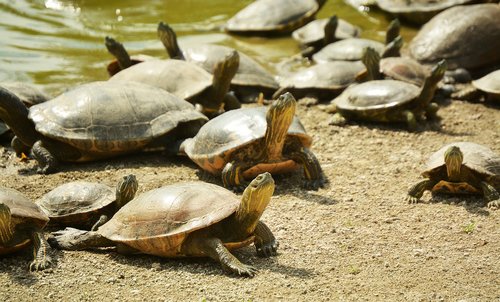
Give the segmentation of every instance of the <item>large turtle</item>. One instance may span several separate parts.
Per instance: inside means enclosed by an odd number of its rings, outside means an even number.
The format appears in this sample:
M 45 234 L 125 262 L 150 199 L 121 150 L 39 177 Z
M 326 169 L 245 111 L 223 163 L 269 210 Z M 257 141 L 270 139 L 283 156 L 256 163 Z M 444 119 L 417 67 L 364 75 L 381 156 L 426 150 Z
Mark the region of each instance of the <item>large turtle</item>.
M 489 148 L 485 146 L 470 142 L 455 142 L 444 146 L 436 152 L 430 156 L 427 162 L 425 171 L 421 174 L 425 179 L 412 186 L 409 190 L 406 199 L 409 203 L 417 203 L 426 190 L 430 190 L 434 192 L 483 194 L 488 204 L 488 207 L 500 207 L 500 156 L 496 154 Z
M 488 100 L 500 102 L 500 69 L 487 74 L 479 79 L 473 81 L 469 84 L 465 85 L 466 86 L 459 91 L 450 95 L 453 99 L 476 100 L 484 96 Z
M 252 3 L 237 13 L 237 14 L 227 21 L 225 28 L 228 32 L 232 33 L 248 35 L 266 35 L 287 34 L 314 19 L 316 14 L 327 0 L 260 0 Z
M 258 63 L 247 55 L 238 50 L 239 58 L 239 66 L 234 76 L 231 81 L 230 90 L 234 92 L 239 100 L 246 102 L 254 101 L 261 91 L 267 99 L 277 90 L 279 86 L 273 75 Z M 158 26 L 158 35 L 172 59 L 181 59 L 195 64 L 203 68 L 208 72 L 213 73 L 218 62 L 235 50 L 226 46 L 211 44 L 204 44 L 190 47 L 181 50 L 178 44 L 176 35 L 172 28 L 167 24 L 160 22 Z
M 309 149 L 312 143 L 312 139 L 305 131 L 301 123 L 295 116 L 296 101 L 290 93 L 285 93 L 268 108 L 262 107 L 244 108 L 227 112 L 208 122 L 198 133 L 194 138 L 185 140 L 181 146 L 181 152 L 185 152 L 195 163 L 203 169 L 215 175 L 221 175 L 224 186 L 236 190 L 240 190 L 244 187 L 245 179 L 250 179 L 265 171 L 273 173 L 283 173 L 296 170 L 299 166 L 304 166 L 305 186 L 312 189 L 317 189 L 324 184 L 324 178 L 320 164 L 313 153 Z
M 34 203 L 22 194 L 16 190 L 2 187 L 0 187 L 0 255 L 10 254 L 23 248 L 32 243 L 34 248 L 33 252 L 34 258 L 29 266 L 30 270 L 42 270 L 51 266 L 51 258 L 49 254 L 50 248 L 43 235 L 42 230 L 49 220 L 49 217 Z
M 488 66 L 492 66 L 500 63 L 500 4 L 479 4 L 475 5 L 457 6 L 440 13 L 427 22 L 409 44 L 409 54 L 415 59 L 423 64 L 434 64 L 443 59 L 447 60 L 449 69 L 454 69 L 461 67 L 468 69 L 473 69 Z
M 118 183 L 115 190 L 104 184 L 84 181 L 73 181 L 59 186 L 49 192 L 35 202 L 48 214 L 50 220 L 50 225 L 76 227 L 95 230 L 98 226 L 102 224 L 118 210 L 135 197 L 138 187 L 136 176 L 131 174 L 123 177 Z
M 381 122 L 406 122 L 410 130 L 415 130 L 417 126 L 417 121 L 426 118 L 432 118 L 437 110 L 437 105 L 431 102 L 438 83 L 441 80 L 446 69 L 446 62 L 441 60 L 433 69 L 421 88 L 412 84 L 400 81 L 392 80 L 378 80 L 370 81 L 349 87 L 338 97 L 332 101 L 337 112 L 333 119 L 332 123 L 337 124 L 341 124 L 345 123 L 345 119 L 357 119 Z
M 238 69 L 239 63 L 239 57 L 238 52 L 232 51 L 216 64 L 214 68 L 213 75 L 196 65 L 182 60 L 152 60 L 139 63 L 120 71 L 108 80 L 111 82 L 124 84 L 131 81 L 148 84 L 162 89 L 171 93 L 176 96 L 199 106 L 201 111 L 207 115 L 211 116 L 219 114 L 224 109 L 228 110 L 241 107 L 239 101 L 228 93 L 231 81 Z
M 107 70 L 109 75 L 112 76 L 122 70 L 139 63 L 150 60 L 155 60 L 156 58 L 148 55 L 140 54 L 132 56 L 129 55 L 122 43 L 119 42 L 112 37 L 106 36 L 105 39 L 105 45 L 109 53 L 113 55 L 116 59 L 107 65 Z
M 219 186 L 202 182 L 179 183 L 163 187 L 143 193 L 128 203 L 115 214 L 112 219 L 97 230 L 88 232 L 70 228 L 52 234 L 55 236 L 48 239 L 51 244 L 62 249 L 77 250 L 95 247 L 117 246 L 120 253 L 142 253 L 165 257 L 209 257 L 220 263 L 224 270 L 240 275 L 253 276 L 257 270 L 253 267 L 242 263 L 229 251 L 254 243 L 258 255 L 266 257 L 275 255 L 278 243 L 271 231 L 260 219 L 273 194 L 275 185 L 271 174 L 266 172 L 259 175 L 250 183 L 243 193 L 241 200 L 233 193 Z
M 166 148 L 175 140 L 193 136 L 207 119 L 206 117 L 194 109 L 193 105 L 161 89 L 148 85 L 137 83 L 92 82 L 77 87 L 47 102 L 33 106 L 28 110 L 16 95 L 0 87 L 0 118 L 5 121 L 24 145 L 31 147 L 31 153 L 39 164 L 38 173 L 49 173 L 55 170 L 59 161 L 81 162 L 110 157 L 142 150 Z

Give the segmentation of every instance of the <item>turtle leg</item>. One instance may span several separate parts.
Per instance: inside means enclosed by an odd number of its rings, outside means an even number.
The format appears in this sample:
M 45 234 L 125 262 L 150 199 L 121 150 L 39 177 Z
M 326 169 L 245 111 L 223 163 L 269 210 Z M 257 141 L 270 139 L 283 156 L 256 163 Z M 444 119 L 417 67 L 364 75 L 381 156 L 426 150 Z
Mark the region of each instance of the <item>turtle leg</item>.
M 230 252 L 224 245 L 222 241 L 218 238 L 207 238 L 200 242 L 201 243 L 200 250 L 204 251 L 209 257 L 219 262 L 222 266 L 224 270 L 240 275 L 249 276 L 251 277 L 254 276 L 257 270 L 253 267 L 242 263 L 233 255 Z
M 437 112 L 439 108 L 438 104 L 433 102 L 430 102 L 426 109 L 426 115 L 427 119 L 432 120 L 438 119 L 437 118 Z
M 224 111 L 228 111 L 230 110 L 237 109 L 241 108 L 241 104 L 237 97 L 235 96 L 234 92 L 228 92 L 224 97 L 223 101 L 224 105 Z
M 487 202 L 488 207 L 493 208 L 500 208 L 500 193 L 493 186 L 488 183 L 484 181 L 483 180 L 480 184 L 480 185 L 483 191 L 484 196 Z
M 437 182 L 433 180 L 429 179 L 426 179 L 419 182 L 414 185 L 409 189 L 407 197 L 405 199 L 408 203 L 412 203 L 413 204 L 418 203 L 423 194 L 426 190 L 432 190 L 432 189 Z
M 237 192 L 241 192 L 246 188 L 246 183 L 242 175 L 241 166 L 237 165 L 234 161 L 226 164 L 221 174 L 224 187 L 231 189 Z
M 408 110 L 404 111 L 403 112 L 403 117 L 405 120 L 407 124 L 410 131 L 415 131 L 417 128 L 417 121 L 416 117 L 414 113 Z
M 109 219 L 110 218 L 106 215 L 101 215 L 99 218 L 91 228 L 90 231 L 97 231 L 99 227 L 106 223 Z
M 33 253 L 34 255 L 33 261 L 29 264 L 30 271 L 37 270 L 35 271 L 42 270 L 47 268 L 52 264 L 52 260 L 49 254 L 50 250 L 50 247 L 43 234 L 40 230 L 37 230 L 32 233 L 32 240 L 34 247 Z
M 290 158 L 299 163 L 303 165 L 304 169 L 304 175 L 306 179 L 304 184 L 306 188 L 316 190 L 321 187 L 323 187 L 325 183 L 325 179 L 319 162 L 315 155 L 307 148 L 302 147 L 298 152 L 291 153 Z
M 268 257 L 276 255 L 279 244 L 275 237 L 267 225 L 263 221 L 259 221 L 256 227 L 254 232 L 255 238 L 254 244 L 256 248 L 257 254 L 262 257 Z
M 31 151 L 33 156 L 38 162 L 40 167 L 37 170 L 38 173 L 43 174 L 49 174 L 55 171 L 58 165 L 58 161 L 43 145 L 42 141 L 37 141 L 33 146 Z
M 66 229 L 58 231 L 52 233 L 48 240 L 51 246 L 56 247 L 60 249 L 67 250 L 81 250 L 94 247 L 110 247 L 115 246 L 114 242 L 104 237 L 98 233 L 93 231 L 86 231 L 68 227 Z
M 346 118 L 341 114 L 337 112 L 337 113 L 334 114 L 329 122 L 330 125 L 342 126 L 346 124 L 347 122 Z M 336 111 L 336 108 L 335 109 Z
M 13 136 L 15 137 L 11 140 L 11 146 L 16 153 L 16 156 L 21 157 L 23 153 L 26 155 L 27 155 L 31 152 L 30 151 L 31 148 L 23 143 L 17 136 Z
M 0 245 L 6 245 L 13 237 L 14 230 L 12 228 L 12 223 L 11 225 L 12 218 L 10 208 L 6 205 L 4 203 L 0 203 Z

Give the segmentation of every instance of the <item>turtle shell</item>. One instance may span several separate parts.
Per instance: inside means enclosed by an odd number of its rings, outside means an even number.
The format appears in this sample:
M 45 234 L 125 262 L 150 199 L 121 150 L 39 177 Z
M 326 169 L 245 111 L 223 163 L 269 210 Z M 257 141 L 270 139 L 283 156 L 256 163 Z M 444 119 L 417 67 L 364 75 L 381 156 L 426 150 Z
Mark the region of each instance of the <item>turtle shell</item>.
M 302 25 L 307 23 L 313 19 L 324 1 L 308 0 L 260 0 L 252 3 L 237 13 L 237 14 L 227 21 L 226 26 L 227 31 L 236 33 L 259 34 L 283 34 L 291 32 Z
M 84 156 L 76 160 L 81 161 L 112 156 L 141 150 L 156 139 L 166 135 L 180 124 L 190 122 L 199 121 L 201 125 L 207 118 L 194 109 L 193 105 L 161 89 L 148 85 L 130 82 L 125 84 L 118 82 L 93 82 L 80 86 L 44 103 L 30 107 L 29 117 L 35 124 L 36 130 L 43 135 L 68 144 L 83 152 Z
M 213 76 L 202 68 L 194 64 L 181 60 L 150 60 L 132 66 L 119 72 L 109 79 L 110 82 L 118 82 L 131 81 L 148 84 L 162 89 L 169 92 L 178 97 L 187 100 L 192 98 L 199 94 L 212 85 L 212 80 Z
M 488 93 L 493 94 L 500 94 L 500 70 L 496 70 L 475 81 L 472 81 L 472 84 L 477 88 Z
M 208 227 L 228 217 L 235 212 L 240 203 L 240 199 L 233 193 L 219 186 L 202 182 L 192 182 L 166 186 L 146 192 L 138 196 L 121 208 L 110 221 L 100 227 L 97 231 L 105 237 L 113 241 L 125 244 L 147 254 L 168 257 L 182 256 L 181 247 L 185 238 L 194 231 Z
M 1 82 L 0 86 L 8 90 L 14 94 L 28 107 L 37 104 L 45 102 L 49 100 L 49 96 L 33 85 L 21 82 Z
M 256 107 L 254 108 L 245 108 L 229 111 L 211 120 L 203 126 L 195 137 L 187 141 L 185 151 L 188 156 L 196 163 L 205 170 L 214 174 L 218 174 L 224 167 L 230 158 L 233 152 L 245 148 L 255 142 L 264 138 L 267 125 L 266 116 L 267 108 L 263 107 Z M 296 116 L 294 118 L 288 130 L 288 138 L 293 137 L 298 138 L 304 147 L 310 147 L 312 143 L 312 138 L 307 135 L 303 126 Z
M 424 82 L 426 77 L 430 76 L 430 69 L 422 65 L 416 61 L 410 58 L 400 57 L 389 57 L 381 59 L 380 64 L 380 71 L 387 76 L 393 79 L 410 83 L 414 84 L 418 86 L 422 86 Z
M 89 221 L 95 222 L 94 218 L 98 218 L 103 209 L 112 204 L 116 198 L 116 194 L 115 190 L 104 184 L 81 181 L 76 181 L 61 185 L 44 195 L 36 202 L 50 217 L 51 221 L 57 224 L 72 225 L 84 224 Z
M 312 56 L 314 62 L 318 63 L 322 63 L 330 61 L 342 60 L 349 61 L 354 61 L 361 60 L 365 48 L 370 47 L 372 48 L 380 54 L 382 54 L 386 46 L 383 43 L 372 40 L 365 39 L 359 38 L 349 38 L 347 39 L 341 40 L 327 45 L 319 51 Z
M 453 6 L 475 2 L 478 0 L 442 0 L 438 1 L 434 0 L 376 0 L 378 7 L 382 10 L 401 17 L 411 22 L 418 24 L 422 24 L 426 22 L 438 13 Z
M 378 80 L 374 81 L 370 81 L 349 87 L 338 97 L 332 101 L 339 112 L 357 112 L 365 116 L 369 116 L 376 115 L 377 112 L 385 111 L 402 106 L 409 103 L 418 97 L 420 93 L 420 88 L 412 84 L 400 81 L 392 80 Z
M 274 90 L 278 89 L 278 84 L 272 75 L 258 63 L 247 55 L 239 51 L 238 51 L 240 60 L 239 63 L 239 67 L 231 82 L 231 86 L 239 86 L 262 87 Z M 188 48 L 183 51 L 183 54 L 186 60 L 195 64 L 201 67 L 210 73 L 212 73 L 216 64 L 221 61 L 230 53 L 235 50 L 232 48 L 220 45 L 208 44 Z
M 292 33 L 292 38 L 299 42 L 300 44 L 305 45 L 310 45 L 315 43 L 324 39 L 324 29 L 329 20 L 328 18 L 325 18 L 312 21 L 300 28 L 296 30 Z M 343 39 L 359 37 L 361 29 L 342 19 L 338 19 L 338 24 L 335 33 L 335 37 L 340 40 Z
M 476 5 L 456 6 L 440 13 L 427 22 L 409 44 L 409 52 L 412 57 L 421 63 L 426 64 L 434 64 L 445 58 L 448 64 L 448 69 L 455 69 L 459 67 L 472 69 L 484 66 L 491 66 L 500 63 L 500 5 L 496 4 L 480 4 Z

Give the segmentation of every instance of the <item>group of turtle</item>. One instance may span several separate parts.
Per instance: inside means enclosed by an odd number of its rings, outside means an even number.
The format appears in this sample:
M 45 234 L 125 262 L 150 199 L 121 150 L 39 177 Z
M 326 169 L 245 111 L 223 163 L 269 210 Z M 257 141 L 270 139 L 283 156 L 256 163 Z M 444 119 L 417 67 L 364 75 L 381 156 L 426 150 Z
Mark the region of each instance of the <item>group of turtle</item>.
M 240 262 L 229 251 L 254 242 L 258 254 L 266 257 L 275 255 L 278 244 L 271 231 L 260 219 L 274 191 L 274 181 L 271 174 L 303 170 L 305 188 L 317 190 L 326 182 L 319 162 L 311 150 L 312 140 L 295 114 L 296 98 L 313 95 L 320 100 L 333 98 L 328 110 L 336 112 L 333 122 L 339 124 L 348 119 L 406 123 L 411 130 L 416 129 L 419 122 L 435 117 L 438 106 L 432 102 L 435 92 L 450 93 L 446 87 L 452 87 L 455 96 L 478 97 L 477 89 L 490 93 L 492 100 L 500 91 L 498 70 L 472 83 L 461 67 L 477 72 L 482 68 L 500 63 L 500 54 L 497 50 L 500 42 L 500 4 L 482 4 L 451 8 L 437 15 L 425 25 L 410 45 L 409 57 L 401 57 L 402 39 L 399 34 L 399 21 L 395 20 L 388 27 L 385 43 L 359 38 L 360 29 L 334 16 L 327 19 L 313 20 L 325 1 L 305 0 L 259 0 L 246 7 L 227 22 L 226 29 L 230 33 L 253 35 L 275 35 L 290 34 L 304 47 L 300 55 L 311 59 L 315 65 L 276 78 L 247 55 L 225 46 L 209 45 L 180 49 L 173 29 L 163 22 L 158 25 L 158 35 L 171 59 L 163 60 L 143 55 L 130 56 L 122 44 L 107 36 L 105 46 L 117 59 L 108 65 L 109 80 L 82 84 L 50 100 L 45 94 L 25 84 L 0 84 L 0 118 L 8 127 L 0 126 L 0 132 L 13 131 L 12 147 L 19 156 L 31 156 L 37 161 L 39 174 L 56 172 L 60 162 L 79 162 L 101 159 L 141 151 L 164 151 L 169 155 L 186 155 L 202 169 L 220 177 L 225 188 L 201 182 L 173 184 L 143 193 L 135 197 L 139 184 L 134 175 L 125 176 L 114 190 L 101 184 L 85 182 L 71 182 L 54 189 L 34 203 L 15 190 L 0 187 L 0 254 L 12 253 L 33 241 L 35 257 L 29 268 L 38 270 L 48 267 L 51 261 L 42 229 L 48 223 L 68 228 L 53 233 L 49 243 L 63 249 L 115 246 L 122 253 L 144 253 L 166 257 L 207 256 L 220 262 L 224 269 L 242 275 L 252 276 L 256 269 Z M 416 203 L 425 190 L 459 193 L 466 192 L 483 194 L 490 207 L 500 207 L 500 157 L 487 147 L 468 142 L 446 145 L 430 157 L 423 180 L 409 189 L 407 201 Z M 263 98 L 275 100 L 268 106 L 241 107 L 241 102 L 261 102 Z M 244 191 L 241 199 L 229 190 Z

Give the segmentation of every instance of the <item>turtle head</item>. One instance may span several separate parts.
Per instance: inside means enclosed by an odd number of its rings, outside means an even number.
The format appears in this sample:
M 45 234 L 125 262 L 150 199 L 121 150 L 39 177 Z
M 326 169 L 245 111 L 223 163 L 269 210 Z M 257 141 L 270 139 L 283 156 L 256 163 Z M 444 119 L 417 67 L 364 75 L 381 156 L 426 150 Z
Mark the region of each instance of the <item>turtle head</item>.
M 431 73 L 429 77 L 429 80 L 436 85 L 443 77 L 447 69 L 447 63 L 444 59 L 439 62 L 432 68 Z
M 252 180 L 243 193 L 242 200 L 236 214 L 236 218 L 240 226 L 244 228 L 248 233 L 252 233 L 260 218 L 269 203 L 274 192 L 275 186 L 273 178 L 269 172 L 264 172 Z
M 183 60 L 185 59 L 179 46 L 177 41 L 177 37 L 173 29 L 167 24 L 163 22 L 159 22 L 157 29 L 157 33 L 158 37 L 164 46 L 168 53 L 171 59 L 176 59 Z
M 213 70 L 213 80 L 212 84 L 213 88 L 213 98 L 210 109 L 214 109 L 219 110 L 224 106 L 224 102 L 225 98 L 229 91 L 231 82 L 233 78 L 238 70 L 240 61 L 239 53 L 235 49 L 224 56 L 224 58 L 217 62 Z
M 131 174 L 123 177 L 118 183 L 116 189 L 116 205 L 118 209 L 125 205 L 127 203 L 134 198 L 136 193 L 138 189 L 138 182 L 135 175 Z
M 393 41 L 394 40 L 399 36 L 400 36 L 401 25 L 400 21 L 396 18 L 397 19 L 392 20 L 389 24 L 386 31 L 386 38 L 385 42 L 386 45 Z
M 336 15 L 332 15 L 334 16 L 330 17 L 324 28 L 324 45 L 326 45 L 334 42 L 336 39 L 335 33 L 338 26 L 338 18 Z
M 106 35 L 105 40 L 105 45 L 109 53 L 113 55 L 116 59 L 121 70 L 125 69 L 133 65 L 130 57 L 128 53 L 122 43 L 119 42 L 113 38 Z
M 446 151 L 444 155 L 444 160 L 446 165 L 448 177 L 452 180 L 458 180 L 460 177 L 460 172 L 461 166 L 463 162 L 463 154 L 458 146 L 450 146 Z
M 417 103 L 418 103 L 422 112 L 426 110 L 426 109 L 430 103 L 434 96 L 435 90 L 436 92 L 438 82 L 442 79 L 447 68 L 447 64 L 445 60 L 441 60 L 432 68 L 431 73 L 426 79 L 421 89 L 420 95 L 417 99 Z
M 364 50 L 362 58 L 362 62 L 365 66 L 367 71 L 367 76 L 368 76 L 367 80 L 377 80 L 382 78 L 382 76 L 380 72 L 380 56 L 378 52 L 373 48 L 372 47 L 368 47 L 364 49 Z
M 10 208 L 6 205 L 4 203 L 0 203 L 0 245 L 4 245 L 13 238 L 13 229 L 11 224 L 11 220 L 12 220 Z
M 401 52 L 400 52 L 403 45 L 403 40 L 401 36 L 397 36 L 397 37 L 387 44 L 386 45 L 382 54 L 383 59 L 384 58 L 389 57 L 399 57 L 401 56 Z
M 267 127 L 264 138 L 265 144 L 264 152 L 267 152 L 267 156 L 269 160 L 280 159 L 282 151 L 287 134 L 294 117 L 296 108 L 296 101 L 292 94 L 288 92 L 286 92 L 277 98 L 270 106 L 266 115 Z

